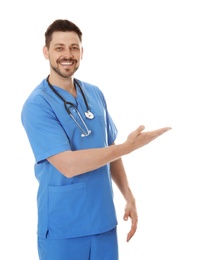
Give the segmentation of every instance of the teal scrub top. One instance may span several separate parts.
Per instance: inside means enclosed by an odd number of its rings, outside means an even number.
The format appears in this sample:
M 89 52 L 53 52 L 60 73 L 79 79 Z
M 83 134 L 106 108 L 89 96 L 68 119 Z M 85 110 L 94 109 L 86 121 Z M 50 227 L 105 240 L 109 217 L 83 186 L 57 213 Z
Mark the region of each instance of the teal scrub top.
M 95 170 L 70 178 L 66 177 L 47 161 L 47 158 L 61 152 L 68 150 L 74 151 L 84 149 L 107 147 L 115 141 L 117 134 L 117 129 L 107 109 L 106 101 L 102 92 L 98 87 L 82 81 L 77 80 L 82 88 L 88 102 L 89 108 L 94 115 L 94 119 L 87 119 L 84 114 L 86 107 L 83 97 L 79 88 L 77 88 L 77 94 L 76 98 L 66 91 L 58 87 L 53 86 L 63 98 L 77 107 L 86 124 L 91 131 L 91 135 L 84 137 L 80 137 L 82 133 L 74 121 L 66 111 L 63 101 L 56 95 L 48 85 L 45 78 L 32 92 L 24 103 L 21 114 L 21 119 L 33 152 L 35 159 L 34 171 L 39 184 L 37 196 L 38 216 L 38 235 L 43 238 L 47 237 L 47 233 L 49 238 L 70 238 L 97 234 L 111 230 L 117 225 L 117 221 L 115 209 L 113 201 L 113 192 L 109 164 Z

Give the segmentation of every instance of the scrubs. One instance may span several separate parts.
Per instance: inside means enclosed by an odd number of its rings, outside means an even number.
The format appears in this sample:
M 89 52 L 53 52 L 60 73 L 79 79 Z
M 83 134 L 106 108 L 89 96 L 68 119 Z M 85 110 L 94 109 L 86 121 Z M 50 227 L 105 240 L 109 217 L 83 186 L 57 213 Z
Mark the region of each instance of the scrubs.
M 63 239 L 50 239 L 38 238 L 38 249 L 40 260 L 118 260 L 118 244 L 117 240 L 116 229 L 103 233 L 96 235 L 83 237 Z
M 47 158 L 61 152 L 68 150 L 74 151 L 84 149 L 107 147 L 115 141 L 117 134 L 117 130 L 113 121 L 108 112 L 106 102 L 103 94 L 98 87 L 82 81 L 78 81 L 83 90 L 89 105 L 91 111 L 95 117 L 91 120 L 85 117 L 86 106 L 83 97 L 79 88 L 77 88 L 77 94 L 76 98 L 63 89 L 53 86 L 60 95 L 67 101 L 72 103 L 77 107 L 87 126 L 91 132 L 90 136 L 81 137 L 82 133 L 77 125 L 66 111 L 63 102 L 49 87 L 45 78 L 33 91 L 27 99 L 23 106 L 21 115 L 22 123 L 26 131 L 35 159 L 35 175 L 39 184 L 37 197 L 38 211 L 38 237 L 41 239 L 56 239 L 61 240 L 91 236 L 107 232 L 116 228 L 117 222 L 114 204 L 109 164 L 97 169 L 71 178 L 67 178 L 62 174 L 47 161 Z M 74 115 L 80 124 L 81 122 L 77 115 Z

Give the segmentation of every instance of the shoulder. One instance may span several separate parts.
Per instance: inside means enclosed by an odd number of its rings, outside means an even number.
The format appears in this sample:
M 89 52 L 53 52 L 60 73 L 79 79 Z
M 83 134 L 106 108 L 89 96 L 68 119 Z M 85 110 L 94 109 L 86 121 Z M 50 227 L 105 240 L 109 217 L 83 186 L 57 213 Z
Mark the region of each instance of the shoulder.
M 48 86 L 46 80 L 47 79 L 43 79 L 33 90 L 29 95 L 25 101 L 24 104 L 24 106 L 28 104 L 35 103 L 35 104 L 39 104 L 46 103 L 47 98 L 48 100 L 48 94 L 49 96 L 48 91 L 49 91 Z
M 48 115 L 52 112 L 49 111 L 52 111 L 51 105 L 52 101 L 50 100 L 52 99 L 49 93 L 48 85 L 45 79 L 41 81 L 41 83 L 37 86 L 33 90 L 29 95 L 22 106 L 21 113 L 22 117 L 27 117 L 31 119 L 36 116 L 38 117 L 42 117 L 42 115 Z

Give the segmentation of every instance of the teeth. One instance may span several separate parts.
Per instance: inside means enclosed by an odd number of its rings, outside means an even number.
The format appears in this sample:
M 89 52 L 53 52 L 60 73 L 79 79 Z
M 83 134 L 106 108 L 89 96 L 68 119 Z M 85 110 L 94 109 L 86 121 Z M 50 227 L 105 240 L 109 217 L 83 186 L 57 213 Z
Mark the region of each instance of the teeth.
M 72 65 L 74 63 L 68 62 L 63 62 L 60 64 L 65 65 Z

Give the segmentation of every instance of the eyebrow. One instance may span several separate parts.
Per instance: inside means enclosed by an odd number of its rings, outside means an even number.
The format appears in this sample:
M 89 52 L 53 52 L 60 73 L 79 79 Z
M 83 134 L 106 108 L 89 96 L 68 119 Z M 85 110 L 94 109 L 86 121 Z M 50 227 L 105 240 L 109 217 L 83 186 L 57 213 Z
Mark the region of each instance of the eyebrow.
M 55 46 L 64 46 L 66 44 L 60 43 L 57 43 L 53 46 L 57 47 Z M 71 46 L 78 46 L 80 45 L 76 43 L 72 43 Z
M 53 45 L 56 47 L 57 46 L 63 46 L 65 45 L 61 43 L 57 43 Z

